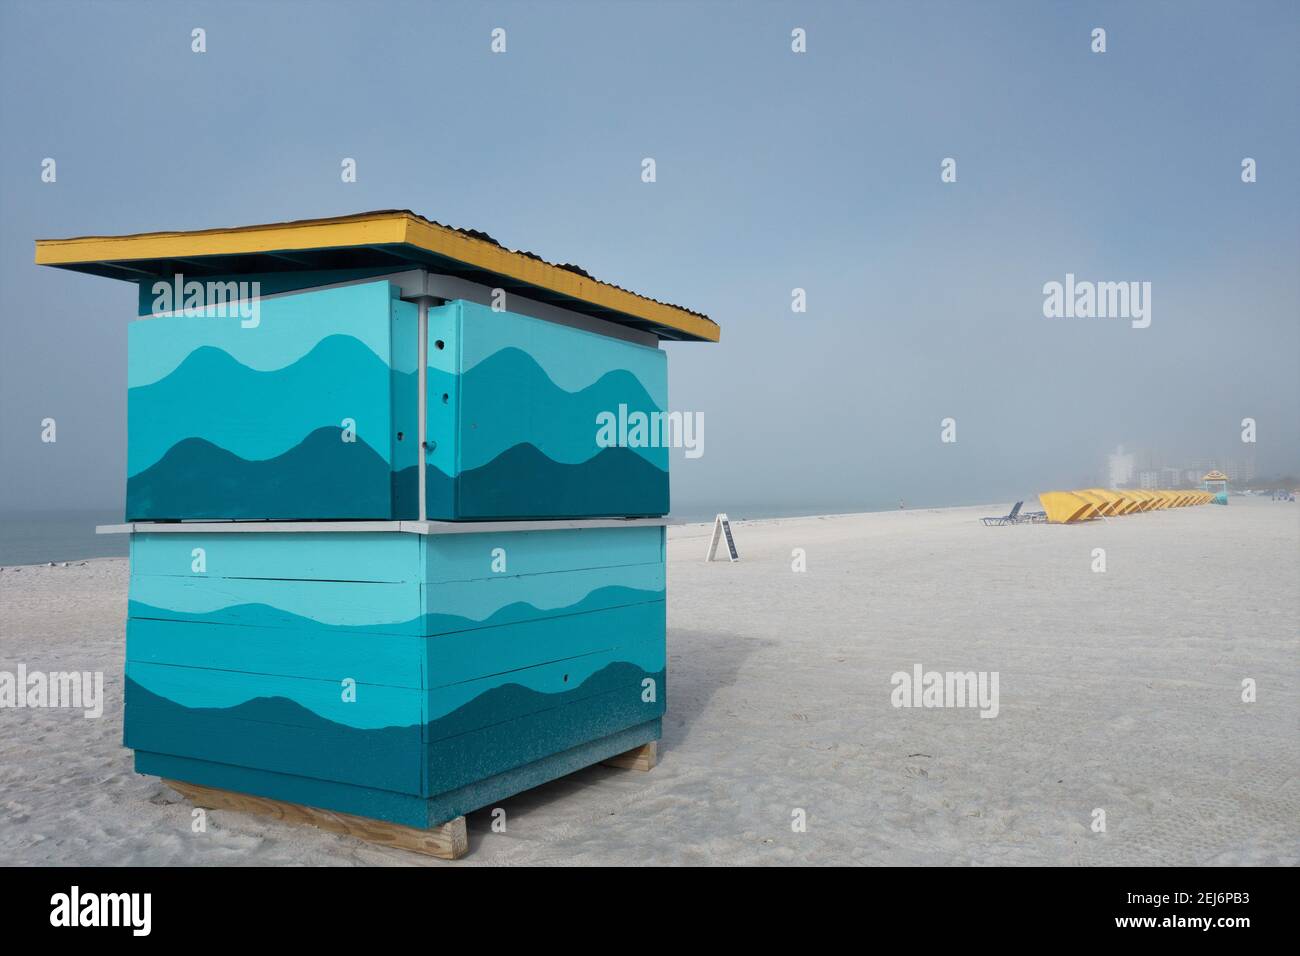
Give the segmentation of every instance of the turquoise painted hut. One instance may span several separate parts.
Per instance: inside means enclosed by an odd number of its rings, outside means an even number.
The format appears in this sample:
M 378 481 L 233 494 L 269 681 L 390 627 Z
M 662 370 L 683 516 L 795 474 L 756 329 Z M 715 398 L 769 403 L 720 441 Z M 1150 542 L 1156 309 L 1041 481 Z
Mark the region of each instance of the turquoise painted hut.
M 610 444 L 596 425 L 602 415 L 636 415 L 658 423 L 668 411 L 665 340 L 718 341 L 719 327 L 706 316 L 597 281 L 581 270 L 506 249 L 484 234 L 448 228 L 403 210 L 228 229 L 37 241 L 37 263 L 137 283 L 139 307 L 128 334 L 127 490 L 123 531 L 131 535 L 131 583 L 127 626 L 125 738 L 139 773 L 421 828 L 435 827 L 510 794 L 658 739 L 665 706 L 664 515 L 669 511 L 668 450 L 661 442 Z

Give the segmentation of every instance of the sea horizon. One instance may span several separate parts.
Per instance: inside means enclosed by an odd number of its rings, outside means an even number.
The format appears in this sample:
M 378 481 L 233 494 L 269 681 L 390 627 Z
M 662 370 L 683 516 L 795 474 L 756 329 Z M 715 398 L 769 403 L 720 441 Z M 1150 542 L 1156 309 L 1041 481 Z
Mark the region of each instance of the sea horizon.
M 121 508 L 94 507 L 78 509 L 46 509 L 0 512 L 0 567 L 47 564 L 107 557 L 124 557 L 128 555 L 129 540 L 126 534 L 96 534 L 95 526 L 124 523 Z M 815 506 L 766 503 L 736 505 L 722 501 L 711 507 L 694 502 L 672 510 L 667 516 L 669 526 L 712 521 L 718 513 L 726 513 L 732 521 L 760 520 L 838 514 L 853 514 L 900 510 L 900 502 L 829 501 Z M 904 501 L 905 509 L 966 507 L 982 503 L 970 501 L 918 502 L 914 504 Z

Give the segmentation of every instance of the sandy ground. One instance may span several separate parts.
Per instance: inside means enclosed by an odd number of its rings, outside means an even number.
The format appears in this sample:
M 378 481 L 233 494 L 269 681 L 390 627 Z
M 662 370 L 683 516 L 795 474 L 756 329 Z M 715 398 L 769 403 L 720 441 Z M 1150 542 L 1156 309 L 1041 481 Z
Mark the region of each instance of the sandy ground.
M 488 810 L 470 816 L 471 855 L 457 864 L 1300 864 L 1300 506 L 1234 497 L 1231 504 L 1152 513 L 1075 526 L 982 527 L 976 519 L 991 509 L 957 509 L 747 522 L 735 527 L 741 562 L 703 564 L 708 527 L 683 525 L 669 532 L 669 708 L 659 766 L 648 774 L 594 767 L 504 802 L 508 831 L 494 834 Z M 0 710 L 0 862 L 7 864 L 448 864 L 242 813 L 212 812 L 206 834 L 191 833 L 189 807 L 155 779 L 136 776 L 120 740 L 126 561 L 102 558 L 65 567 L 0 571 L 0 670 L 103 670 L 108 704 L 98 721 L 67 710 Z M 895 709 L 890 676 L 920 663 L 928 671 L 998 671 L 1000 714 L 985 720 L 973 709 Z M 1258 701 L 1242 703 L 1242 679 L 1256 680 Z M 806 549 L 807 572 L 791 571 L 793 548 Z M 1093 548 L 1106 549 L 1107 572 L 1092 572 Z M 1106 833 L 1090 829 L 1095 807 L 1106 810 Z M 796 808 L 806 812 L 806 832 L 791 828 Z

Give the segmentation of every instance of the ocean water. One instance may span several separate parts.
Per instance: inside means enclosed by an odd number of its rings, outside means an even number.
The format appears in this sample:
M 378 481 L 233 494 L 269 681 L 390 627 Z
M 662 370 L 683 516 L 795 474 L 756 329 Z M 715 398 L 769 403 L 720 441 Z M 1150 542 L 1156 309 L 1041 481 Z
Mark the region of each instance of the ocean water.
M 128 552 L 128 535 L 95 535 L 95 525 L 122 523 L 121 509 L 98 509 L 93 510 L 37 511 L 18 513 L 0 513 L 0 566 L 68 561 L 93 557 L 126 556 Z
M 126 556 L 128 552 L 128 536 L 124 534 L 95 535 L 95 525 L 123 523 L 121 509 L 86 509 L 56 511 L 0 512 L 0 566 L 69 561 L 97 557 Z M 897 503 L 829 502 L 817 506 L 797 505 L 749 505 L 721 502 L 714 508 L 691 501 L 669 514 L 669 524 L 711 522 L 718 511 L 725 509 L 732 521 L 768 518 L 890 510 L 897 507 Z

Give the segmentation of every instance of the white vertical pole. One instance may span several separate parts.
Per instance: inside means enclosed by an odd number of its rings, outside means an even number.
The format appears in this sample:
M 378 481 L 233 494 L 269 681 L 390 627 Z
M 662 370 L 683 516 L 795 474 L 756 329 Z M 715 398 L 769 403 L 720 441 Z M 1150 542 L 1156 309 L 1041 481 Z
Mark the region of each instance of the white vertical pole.
M 428 298 L 422 296 L 418 302 L 418 446 L 419 453 L 418 466 L 418 516 L 420 521 L 427 520 L 426 487 L 427 423 L 428 302 Z

